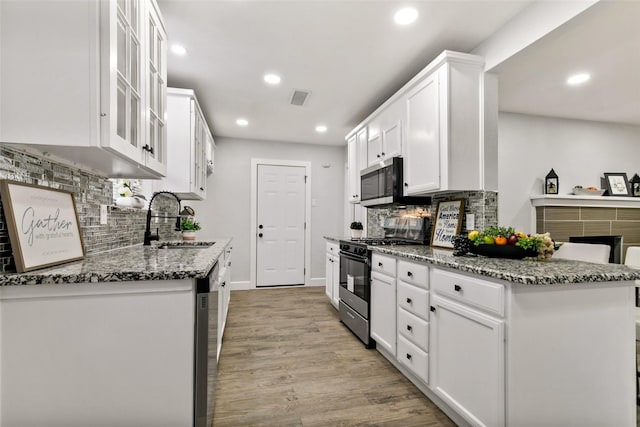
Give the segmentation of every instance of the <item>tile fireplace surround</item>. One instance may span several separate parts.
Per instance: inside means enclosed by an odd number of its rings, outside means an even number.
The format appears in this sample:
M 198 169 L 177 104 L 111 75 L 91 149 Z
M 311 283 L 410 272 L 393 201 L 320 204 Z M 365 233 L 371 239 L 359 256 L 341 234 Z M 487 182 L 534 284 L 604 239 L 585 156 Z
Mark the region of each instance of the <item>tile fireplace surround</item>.
M 626 250 L 629 246 L 640 246 L 640 200 L 628 198 L 622 201 L 616 200 L 622 198 L 608 198 L 604 197 L 597 201 L 599 206 L 592 200 L 581 201 L 576 199 L 570 206 L 560 201 L 554 202 L 554 199 L 544 198 L 544 202 L 533 200 L 536 211 L 536 233 L 550 232 L 554 240 L 561 242 L 569 241 L 569 236 L 592 236 L 619 235 L 623 236 L 623 263 Z M 637 207 L 632 206 L 637 203 Z

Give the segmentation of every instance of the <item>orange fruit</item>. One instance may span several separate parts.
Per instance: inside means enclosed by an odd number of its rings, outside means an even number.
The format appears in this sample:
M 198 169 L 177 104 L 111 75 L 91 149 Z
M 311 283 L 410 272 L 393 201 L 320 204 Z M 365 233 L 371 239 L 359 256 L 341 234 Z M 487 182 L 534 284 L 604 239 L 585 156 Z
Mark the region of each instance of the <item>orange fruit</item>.
M 497 236 L 495 239 L 495 244 L 498 245 L 506 245 L 507 243 L 507 238 L 506 238 L 503 236 Z

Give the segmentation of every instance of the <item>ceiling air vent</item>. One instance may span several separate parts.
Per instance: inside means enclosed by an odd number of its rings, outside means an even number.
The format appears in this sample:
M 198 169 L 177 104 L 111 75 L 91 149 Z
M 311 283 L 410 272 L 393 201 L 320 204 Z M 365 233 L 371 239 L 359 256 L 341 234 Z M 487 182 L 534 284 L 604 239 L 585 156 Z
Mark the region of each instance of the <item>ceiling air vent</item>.
M 294 90 L 291 97 L 290 102 L 291 105 L 302 106 L 305 104 L 311 92 L 307 91 L 299 90 Z

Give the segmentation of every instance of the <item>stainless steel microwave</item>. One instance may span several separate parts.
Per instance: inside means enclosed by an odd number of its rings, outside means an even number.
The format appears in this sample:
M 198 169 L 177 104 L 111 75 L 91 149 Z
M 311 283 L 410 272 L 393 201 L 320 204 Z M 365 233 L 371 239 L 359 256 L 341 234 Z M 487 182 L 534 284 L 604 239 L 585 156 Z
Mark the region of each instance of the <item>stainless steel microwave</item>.
M 413 197 L 403 196 L 403 159 L 400 157 L 393 157 L 361 171 L 361 205 L 365 207 L 382 207 L 392 205 L 428 205 L 432 202 L 430 197 Z

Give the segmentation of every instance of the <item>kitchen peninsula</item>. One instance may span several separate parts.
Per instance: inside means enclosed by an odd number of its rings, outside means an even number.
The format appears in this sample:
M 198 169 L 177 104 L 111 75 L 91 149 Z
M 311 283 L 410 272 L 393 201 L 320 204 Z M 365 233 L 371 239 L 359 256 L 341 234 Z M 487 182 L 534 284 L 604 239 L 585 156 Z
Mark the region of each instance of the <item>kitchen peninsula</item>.
M 81 261 L 21 274 L 0 274 L 0 425 L 100 425 L 156 425 L 189 426 L 193 424 L 194 398 L 194 332 L 196 280 L 207 278 L 217 262 L 222 279 L 228 271 L 231 238 L 215 239 L 215 244 L 176 248 L 178 242 L 163 249 L 158 245 L 129 247 L 90 255 Z
M 454 420 L 458 425 L 497 426 L 560 425 L 565 426 L 636 426 L 635 371 L 635 326 L 634 281 L 640 278 L 640 272 L 622 265 L 610 264 L 605 265 L 553 259 L 548 261 L 516 260 L 469 256 L 455 257 L 451 251 L 423 246 L 369 246 L 371 253 L 371 335 L 377 342 L 377 350 Z

